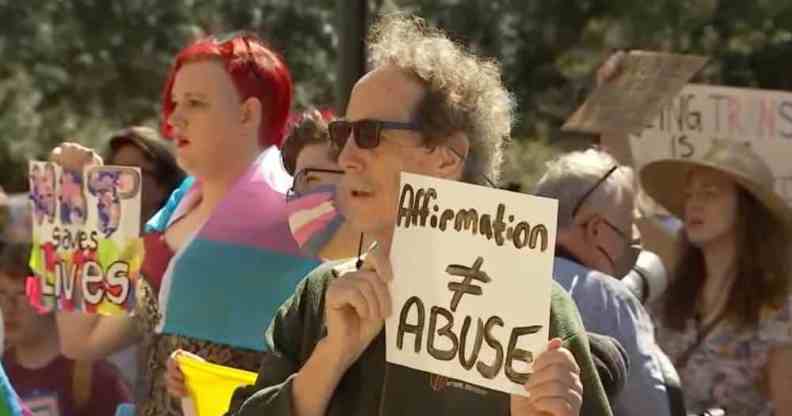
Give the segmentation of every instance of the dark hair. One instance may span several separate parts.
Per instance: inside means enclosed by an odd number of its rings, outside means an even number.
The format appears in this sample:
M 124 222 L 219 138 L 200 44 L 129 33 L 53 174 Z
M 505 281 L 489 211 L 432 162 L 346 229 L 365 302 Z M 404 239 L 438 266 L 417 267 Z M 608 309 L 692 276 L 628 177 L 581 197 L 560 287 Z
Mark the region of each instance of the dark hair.
M 23 280 L 28 276 L 32 275 L 33 273 L 28 264 L 29 262 L 31 248 L 30 244 L 18 243 L 8 243 L 0 247 L 0 272 L 8 275 L 16 280 Z
M 159 134 L 155 129 L 141 126 L 134 126 L 122 130 L 112 135 L 109 143 L 109 147 L 105 157 L 106 164 L 112 164 L 115 156 L 119 149 L 125 145 L 130 144 L 141 150 L 149 161 L 154 164 L 155 174 L 158 182 L 165 187 L 169 196 L 181 183 L 185 177 L 184 171 L 179 167 L 173 154 Z
M 740 188 L 738 199 L 736 226 L 737 246 L 735 265 L 737 274 L 736 279 L 728 295 L 724 318 L 741 325 L 749 326 L 758 324 L 761 309 L 766 306 L 777 306 L 785 302 L 788 291 L 791 267 L 788 250 L 790 238 L 784 228 L 766 208 L 752 195 Z M 686 322 L 696 315 L 696 304 L 701 294 L 706 277 L 705 259 L 701 249 L 692 245 L 683 232 L 681 244 L 682 257 L 674 273 L 674 277 L 667 290 L 662 308 L 663 320 L 666 325 L 677 330 L 684 329 Z
M 289 174 L 295 176 L 296 163 L 299 155 L 306 146 L 316 144 L 331 144 L 328 129 L 327 119 L 333 117 L 330 115 L 324 115 L 319 111 L 315 109 L 309 109 L 302 113 L 297 120 L 292 126 L 282 145 L 281 154 L 284 167 Z M 333 146 L 330 145 L 331 159 L 336 160 L 338 152 Z

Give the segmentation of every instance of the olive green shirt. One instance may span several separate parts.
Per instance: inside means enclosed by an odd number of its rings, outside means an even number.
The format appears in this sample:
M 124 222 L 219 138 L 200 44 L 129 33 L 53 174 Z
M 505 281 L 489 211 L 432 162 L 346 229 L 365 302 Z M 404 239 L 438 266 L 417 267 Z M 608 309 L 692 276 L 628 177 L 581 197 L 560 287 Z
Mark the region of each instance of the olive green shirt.
M 510 415 L 510 396 L 507 394 L 386 362 L 384 330 L 347 371 L 340 381 L 328 406 L 326 416 L 412 415 Z M 229 416 L 289 416 L 293 415 L 292 400 L 292 381 L 295 374 L 309 358 L 320 339 L 327 333 L 324 318 L 324 296 L 329 283 L 339 275 L 338 270 L 348 268 L 350 264 L 337 262 L 323 265 L 314 270 L 298 287 L 294 295 L 280 308 L 267 332 L 267 341 L 271 351 L 265 353 L 255 385 L 240 388 L 233 395 Z M 551 337 L 562 338 L 564 347 L 572 352 L 580 368 L 584 392 L 581 416 L 611 416 L 611 409 L 593 362 L 586 333 L 582 325 L 575 304 L 561 287 L 553 282 L 549 331 Z

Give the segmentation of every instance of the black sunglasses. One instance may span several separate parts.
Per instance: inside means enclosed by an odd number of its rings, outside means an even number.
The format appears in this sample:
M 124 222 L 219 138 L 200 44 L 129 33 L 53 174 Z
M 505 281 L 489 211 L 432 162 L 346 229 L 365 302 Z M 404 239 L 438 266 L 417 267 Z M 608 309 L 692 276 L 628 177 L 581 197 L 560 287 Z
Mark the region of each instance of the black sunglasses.
M 257 42 L 262 43 L 259 37 L 253 33 L 248 31 L 236 31 L 232 32 L 214 35 L 211 38 L 216 45 L 221 46 L 237 38 L 241 38 L 245 45 L 247 54 L 246 64 L 250 73 L 261 83 L 266 83 L 258 72 L 257 72 L 253 53 L 248 39 L 252 39 Z
M 344 148 L 349 137 L 352 136 L 357 146 L 362 149 L 373 149 L 380 145 L 382 131 L 387 129 L 398 130 L 421 131 L 421 127 L 417 123 L 411 122 L 396 122 L 368 119 L 363 119 L 358 121 L 338 120 L 333 121 L 328 124 L 329 135 L 332 143 L 339 151 Z M 463 161 L 467 159 L 455 149 L 449 145 L 448 149 Z M 485 175 L 481 175 L 491 187 L 496 188 L 496 185 Z
M 334 145 L 339 149 L 343 149 L 350 135 L 354 138 L 355 144 L 362 149 L 373 149 L 380 145 L 381 137 L 382 130 L 398 130 L 421 131 L 420 126 L 412 122 L 395 122 L 370 119 L 357 120 L 359 121 L 337 120 L 333 121 L 328 124 L 329 135 Z
M 306 168 L 297 172 L 294 176 L 292 185 L 286 194 L 286 198 L 290 199 L 298 197 L 302 194 L 295 189 L 298 183 L 300 177 L 303 177 L 311 173 L 321 173 L 336 174 L 343 175 L 345 171 L 341 170 L 333 169 Z

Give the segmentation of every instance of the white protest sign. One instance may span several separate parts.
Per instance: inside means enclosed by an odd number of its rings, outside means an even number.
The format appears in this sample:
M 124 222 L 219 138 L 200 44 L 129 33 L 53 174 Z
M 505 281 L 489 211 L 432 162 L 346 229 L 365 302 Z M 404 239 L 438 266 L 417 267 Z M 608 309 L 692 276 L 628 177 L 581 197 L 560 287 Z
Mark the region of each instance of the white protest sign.
M 42 311 L 63 310 L 75 310 L 110 315 L 126 313 L 134 308 L 133 281 L 138 277 L 143 258 L 143 244 L 140 238 L 141 174 L 138 168 L 115 166 L 86 167 L 83 171 L 68 171 L 51 162 L 30 161 L 29 166 L 30 196 L 33 230 L 30 265 L 37 278 L 27 283 L 29 300 L 33 306 Z
M 547 341 L 558 201 L 468 184 L 403 173 L 398 214 L 391 254 L 394 276 L 391 286 L 393 313 L 386 323 L 387 361 L 393 363 L 513 394 L 525 394 L 522 384 L 529 378 L 534 358 L 546 348 Z
M 630 140 L 634 161 L 639 168 L 649 162 L 659 159 L 675 157 L 682 158 L 699 158 L 708 151 L 714 140 L 733 140 L 747 143 L 771 167 L 776 179 L 775 188 L 792 205 L 792 93 L 776 91 L 688 84 L 641 134 L 631 136 Z

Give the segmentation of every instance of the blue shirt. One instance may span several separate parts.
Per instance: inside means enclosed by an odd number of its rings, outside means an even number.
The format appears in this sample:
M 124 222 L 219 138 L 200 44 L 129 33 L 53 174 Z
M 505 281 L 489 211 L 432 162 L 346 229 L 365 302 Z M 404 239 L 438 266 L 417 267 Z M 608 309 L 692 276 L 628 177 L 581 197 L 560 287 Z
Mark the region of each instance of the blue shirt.
M 628 355 L 630 366 L 626 385 L 613 404 L 615 415 L 622 416 L 666 416 L 670 415 L 670 408 L 663 375 L 657 356 L 663 354 L 655 342 L 653 325 L 647 312 L 634 295 L 618 280 L 606 274 L 590 269 L 570 260 L 556 256 L 554 263 L 554 280 L 568 291 L 578 308 L 586 330 L 610 336 L 620 342 Z

